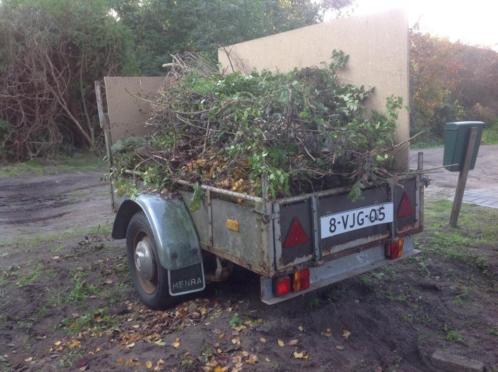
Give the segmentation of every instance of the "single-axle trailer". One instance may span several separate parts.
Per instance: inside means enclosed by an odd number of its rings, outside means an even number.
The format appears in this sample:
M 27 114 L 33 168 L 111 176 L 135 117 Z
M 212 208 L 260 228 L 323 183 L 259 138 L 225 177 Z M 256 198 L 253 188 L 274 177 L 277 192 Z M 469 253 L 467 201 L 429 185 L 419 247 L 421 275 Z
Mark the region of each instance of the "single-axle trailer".
M 131 273 L 142 302 L 153 308 L 165 307 L 186 295 L 203 290 L 207 282 L 229 279 L 230 272 L 236 264 L 260 276 L 262 302 L 274 304 L 417 253 L 411 236 L 423 229 L 423 197 L 422 158 L 420 154 L 418 171 L 406 171 L 404 176 L 367 187 L 360 200 L 353 201 L 348 198 L 349 188 L 339 188 L 274 200 L 264 193 L 257 197 L 204 185 L 194 185 L 177 180 L 176 194 L 167 196 L 147 193 L 112 204 L 118 209 L 112 234 L 115 239 L 126 239 Z M 341 77 L 354 84 L 375 87 L 375 94 L 369 102 L 369 108 L 382 111 L 387 98 L 394 95 L 409 101 L 408 26 L 406 19 L 400 12 L 347 19 L 343 18 L 221 48 L 217 53 L 221 70 L 247 72 L 266 69 L 283 71 L 319 65 L 329 60 L 332 49 L 342 50 L 351 57 L 347 69 L 341 72 Z M 112 163 L 111 144 L 119 139 L 147 134 L 146 120 L 151 108 L 148 97 L 158 92 L 164 84 L 163 77 L 105 77 L 106 106 L 100 95 L 100 86 L 96 86 L 99 117 L 105 134 L 108 156 Z M 396 140 L 400 144 L 409 142 L 409 116 L 406 110 L 399 113 L 395 134 Z M 408 147 L 400 145 L 396 157 L 397 167 L 408 169 Z M 197 208 L 191 208 L 194 191 L 196 195 Z
M 266 304 L 274 304 L 385 265 L 416 253 L 412 235 L 422 230 L 423 191 L 424 181 L 419 172 L 415 174 L 366 188 L 360 200 L 353 201 L 348 198 L 349 188 L 339 188 L 308 194 L 273 200 L 266 196 L 258 197 L 202 185 L 201 200 L 196 209 L 190 208 L 194 193 L 194 185 L 178 180 L 178 193 L 166 197 L 155 193 L 145 193 L 122 202 L 117 213 L 112 233 L 114 239 L 126 239 L 131 273 L 141 300 L 151 308 L 163 308 L 179 300 L 184 295 L 204 290 L 206 282 L 228 279 L 234 263 L 260 275 L 261 299 Z

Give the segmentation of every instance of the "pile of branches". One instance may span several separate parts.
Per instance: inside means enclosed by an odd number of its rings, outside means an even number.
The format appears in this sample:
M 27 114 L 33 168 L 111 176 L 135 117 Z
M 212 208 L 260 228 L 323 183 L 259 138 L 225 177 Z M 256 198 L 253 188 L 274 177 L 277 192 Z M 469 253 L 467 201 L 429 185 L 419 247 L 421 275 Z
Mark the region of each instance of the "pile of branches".
M 132 194 L 136 191 L 134 182 L 130 183 L 130 175 L 147 188 L 157 190 L 172 190 L 177 179 L 205 184 L 259 196 L 267 192 L 273 198 L 321 190 L 338 186 L 351 185 L 354 198 L 367 183 L 390 177 L 393 166 L 393 155 L 396 151 L 394 137 L 397 115 L 402 103 L 400 98 L 392 97 L 388 99 L 384 114 L 367 110 L 365 103 L 374 90 L 341 82 L 337 72 L 346 66 L 349 57 L 340 51 L 333 51 L 331 64 L 318 68 L 296 69 L 288 73 L 256 72 L 246 76 L 236 72 L 225 75 L 218 74 L 215 67 L 207 68 L 205 63 L 199 64 L 186 63 L 178 57 L 172 65 L 166 88 L 153 101 L 153 113 L 148 122 L 153 128 L 153 134 L 144 139 L 131 138 L 115 144 L 113 177 L 122 193 Z

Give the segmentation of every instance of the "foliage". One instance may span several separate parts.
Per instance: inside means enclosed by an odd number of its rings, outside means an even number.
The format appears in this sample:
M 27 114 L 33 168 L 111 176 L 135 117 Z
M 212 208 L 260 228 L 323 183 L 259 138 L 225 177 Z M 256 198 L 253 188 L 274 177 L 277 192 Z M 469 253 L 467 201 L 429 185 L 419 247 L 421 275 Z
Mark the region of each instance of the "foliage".
M 423 130 L 426 134 L 416 139 L 428 143 L 442 137 L 445 122 L 459 120 L 481 120 L 491 124 L 498 119 L 498 59 L 498 53 L 491 50 L 451 42 L 424 34 L 412 32 L 411 37 L 410 67 L 411 85 L 411 130 L 413 135 Z
M 169 60 L 171 54 L 190 50 L 215 55 L 217 47 L 235 42 L 315 23 L 320 20 L 324 10 L 337 9 L 349 4 L 351 0 L 209 0 L 5 0 L 0 2 L 0 158 L 20 160 L 42 156 L 69 148 L 95 148 L 102 140 L 96 113 L 93 83 L 106 75 L 149 74 L 163 74 L 162 64 Z
M 172 54 L 186 51 L 206 53 L 209 57 L 214 58 L 218 47 L 312 24 L 320 21 L 325 10 L 338 9 L 350 4 L 352 0 L 323 0 L 319 1 L 303 0 L 184 0 L 180 1 L 172 0 L 111 0 L 111 5 L 123 24 L 133 32 L 141 73 L 154 75 L 163 74 L 162 64 L 170 60 Z
M 498 119 L 493 123 L 489 123 L 488 125 L 484 130 L 482 136 L 482 143 L 487 144 L 498 144 Z
M 63 143 L 80 147 L 95 147 L 99 129 L 97 123 L 93 83 L 104 75 L 133 71 L 129 32 L 109 14 L 109 9 L 105 0 L 80 1 L 60 0 L 5 0 L 0 5 L 0 53 L 3 57 L 0 67 L 0 119 L 9 123 L 8 133 L 2 136 L 2 146 L 11 158 L 20 159 L 42 155 L 54 150 Z
M 144 145 L 131 151 L 115 152 L 113 176 L 122 182 L 123 176 L 132 175 L 143 182 L 145 187 L 157 190 L 170 189 L 176 179 L 188 180 L 193 183 L 201 182 L 236 191 L 259 195 L 264 191 L 262 179 L 266 178 L 269 194 L 273 197 L 312 191 L 347 184 L 355 184 L 353 196 L 357 197 L 360 187 L 379 178 L 386 178 L 392 162 L 392 153 L 395 146 L 393 137 L 398 111 L 402 106 L 401 98 L 390 97 L 387 102 L 385 115 L 366 110 L 365 103 L 373 90 L 342 83 L 336 73 L 346 65 L 348 57 L 339 51 L 334 51 L 330 65 L 319 68 L 296 69 L 288 73 L 257 72 L 247 75 L 235 73 L 220 76 L 217 72 L 205 73 L 184 67 L 171 73 L 168 88 L 161 92 L 154 104 L 153 114 L 147 123 L 156 129 Z

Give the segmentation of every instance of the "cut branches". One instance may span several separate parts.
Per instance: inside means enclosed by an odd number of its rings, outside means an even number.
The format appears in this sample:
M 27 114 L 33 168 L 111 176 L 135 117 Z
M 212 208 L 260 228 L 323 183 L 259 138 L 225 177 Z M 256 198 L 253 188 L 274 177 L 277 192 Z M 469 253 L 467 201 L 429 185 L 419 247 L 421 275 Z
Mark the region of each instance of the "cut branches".
M 362 186 L 386 177 L 392 170 L 392 153 L 395 148 L 394 137 L 397 115 L 402 103 L 400 98 L 390 97 L 384 114 L 366 109 L 365 103 L 374 90 L 341 82 L 337 72 L 347 64 L 348 56 L 339 51 L 334 51 L 329 65 L 318 68 L 296 69 L 288 73 L 256 72 L 246 76 L 236 72 L 225 75 L 218 74 L 214 68 L 208 70 L 204 60 L 201 69 L 176 57 L 165 89 L 153 101 L 153 112 L 147 124 L 153 127 L 153 134 L 142 140 L 126 140 L 115 147 L 113 176 L 124 193 L 134 188 L 125 178 L 128 171 L 143 175 L 140 179 L 146 188 L 158 191 L 166 189 L 171 191 L 177 179 L 206 184 L 252 195 L 262 195 L 262 177 L 267 179 L 269 195 L 273 198 L 310 192 L 346 185 L 353 185 L 353 196 L 357 196 Z

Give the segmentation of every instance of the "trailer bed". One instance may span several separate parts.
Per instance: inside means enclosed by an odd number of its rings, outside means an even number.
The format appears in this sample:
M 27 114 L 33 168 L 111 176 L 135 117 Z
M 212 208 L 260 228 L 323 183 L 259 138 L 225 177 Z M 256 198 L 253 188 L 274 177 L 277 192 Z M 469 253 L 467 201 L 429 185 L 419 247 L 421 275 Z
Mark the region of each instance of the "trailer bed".
M 202 186 L 204 193 L 200 208 L 190 211 L 202 248 L 218 256 L 250 270 L 264 277 L 270 278 L 283 273 L 292 272 L 301 266 L 319 266 L 328 261 L 337 260 L 374 247 L 383 246 L 385 241 L 396 238 L 405 237 L 422 230 L 423 223 L 422 219 L 423 185 L 419 175 L 413 175 L 366 188 L 358 201 L 352 201 L 348 196 L 349 188 L 338 188 L 294 197 L 271 200 L 261 197 L 256 197 L 207 186 Z M 182 182 L 185 189 L 180 192 L 188 207 L 193 197 L 193 192 L 187 182 Z M 400 214 L 400 207 L 409 208 Z

